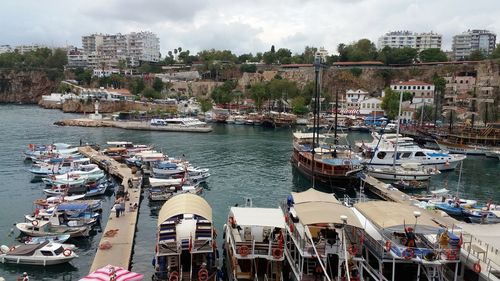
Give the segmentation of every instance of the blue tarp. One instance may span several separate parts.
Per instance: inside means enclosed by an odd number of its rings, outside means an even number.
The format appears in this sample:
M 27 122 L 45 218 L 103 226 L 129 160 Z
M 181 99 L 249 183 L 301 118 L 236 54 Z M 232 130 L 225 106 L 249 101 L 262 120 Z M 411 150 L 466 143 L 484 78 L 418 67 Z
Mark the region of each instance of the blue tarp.
M 443 153 L 429 153 L 428 156 L 435 157 L 447 157 L 450 155 Z
M 67 204 L 60 204 L 57 208 L 58 211 L 62 211 L 77 210 L 85 210 L 89 208 L 89 206 L 88 204 L 78 203 L 69 203 Z
M 157 165 L 157 168 L 162 169 L 173 169 L 177 168 L 177 164 L 172 163 L 168 162 L 162 162 Z

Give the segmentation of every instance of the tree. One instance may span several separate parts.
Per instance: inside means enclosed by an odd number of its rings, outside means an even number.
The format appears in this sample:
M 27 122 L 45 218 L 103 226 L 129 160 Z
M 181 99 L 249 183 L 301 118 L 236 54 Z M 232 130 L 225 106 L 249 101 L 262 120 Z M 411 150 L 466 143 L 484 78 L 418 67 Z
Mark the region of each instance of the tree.
M 353 76 L 357 77 L 362 76 L 360 75 L 364 72 L 363 71 L 361 68 L 353 67 L 355 68 L 351 68 L 350 71 L 351 72 Z
M 266 90 L 265 84 L 261 83 L 257 83 L 253 85 L 252 85 L 250 89 L 249 89 L 252 98 L 255 102 L 256 109 L 260 112 L 264 103 L 264 101 L 268 98 L 268 94 Z
M 232 91 L 234 90 L 237 85 L 237 81 L 228 80 L 221 85 L 216 87 L 212 92 L 211 96 L 214 101 L 219 104 L 225 104 L 230 103 L 233 99 Z
M 393 48 L 386 46 L 377 54 L 377 59 L 383 62 L 387 65 L 396 64 L 411 64 L 417 59 L 418 53 L 417 49 L 407 47 L 403 48 Z
M 79 84 L 86 85 L 90 84 L 92 79 L 92 70 L 88 69 L 78 68 L 74 70 L 75 76 L 75 80 L 77 80 Z
M 152 86 L 154 90 L 161 93 L 164 88 L 164 84 L 161 78 L 157 77 L 156 76 L 153 82 L 153 84 Z
M 145 98 L 152 99 L 160 99 L 162 98 L 162 94 L 154 90 L 153 88 L 147 87 L 141 93 Z
M 134 95 L 139 95 L 145 88 L 145 84 L 143 79 L 138 77 L 134 78 L 130 84 L 129 89 Z
M 72 88 L 71 86 L 66 83 L 60 83 L 58 87 L 58 92 L 61 93 L 67 93 L 71 92 Z
M 212 101 L 211 99 L 207 98 L 199 98 L 198 101 L 200 105 L 200 110 L 204 113 L 212 109 L 213 106 Z
M 396 92 L 389 88 L 387 88 L 383 91 L 385 92 L 384 96 L 382 100 L 381 107 L 385 112 L 389 119 L 394 119 L 397 117 L 399 110 L 400 93 Z M 403 101 L 411 100 L 412 98 L 412 94 L 408 92 L 404 92 L 403 95 Z
M 434 106 L 430 105 L 424 105 L 423 110 L 423 122 L 432 122 L 434 119 Z M 420 108 L 416 110 L 414 119 L 415 118 L 419 123 L 421 119 L 422 121 L 422 115 L 421 117 L 422 112 L 422 108 Z
M 249 54 L 243 54 L 239 56 L 238 57 L 238 62 L 241 63 L 246 63 L 247 61 L 249 62 L 253 61 L 254 57 L 253 57 L 252 53 L 247 53 Z
M 309 111 L 308 107 L 305 104 L 305 99 L 303 96 L 299 96 L 292 99 L 292 110 L 294 114 L 301 115 L 307 114 Z
M 364 61 L 375 60 L 377 57 L 377 51 L 376 47 L 374 43 L 367 39 L 362 39 L 348 45 L 340 44 L 337 49 L 339 53 L 339 59 L 342 61 Z
M 257 70 L 257 66 L 254 64 L 242 64 L 240 67 L 240 71 L 242 72 L 255 73 Z
M 287 64 L 291 62 L 292 53 L 289 49 L 281 48 L 275 53 L 275 58 L 279 63 L 283 64 Z
M 127 61 L 125 59 L 121 59 L 119 60 L 118 61 L 118 65 L 117 65 L 120 72 L 121 73 L 123 73 L 124 70 L 127 66 Z
M 419 58 L 421 62 L 444 62 L 448 61 L 447 55 L 441 49 L 437 48 L 429 48 L 431 49 L 426 49 L 421 51 L 419 55 Z
M 468 58 L 468 60 L 473 61 L 480 61 L 486 59 L 486 57 L 482 51 L 480 50 L 476 50 L 472 52 L 471 53 Z
M 496 47 L 492 53 L 491 52 L 490 58 L 495 59 L 499 59 L 500 57 L 500 44 L 497 44 Z
M 318 48 L 310 46 L 306 46 L 302 55 L 302 63 L 310 64 L 314 63 L 314 58 Z
M 152 68 L 150 64 L 148 62 L 144 62 L 138 67 L 137 71 L 140 73 L 148 73 L 152 72 Z
M 276 59 L 275 53 L 273 52 L 265 52 L 263 55 L 263 59 L 266 64 L 271 64 L 275 63 Z

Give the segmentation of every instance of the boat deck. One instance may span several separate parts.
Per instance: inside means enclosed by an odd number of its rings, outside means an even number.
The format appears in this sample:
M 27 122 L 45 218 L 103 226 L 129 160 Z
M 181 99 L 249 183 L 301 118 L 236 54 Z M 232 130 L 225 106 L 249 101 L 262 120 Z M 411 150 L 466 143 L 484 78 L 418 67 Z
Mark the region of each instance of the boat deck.
M 118 218 L 115 217 L 115 212 L 111 212 L 93 261 L 92 265 L 89 272 L 92 272 L 111 263 L 116 266 L 122 267 L 126 269 L 130 269 L 137 220 L 139 207 L 132 212 L 128 206 L 136 204 L 139 206 L 142 183 L 132 187 L 129 186 L 129 182 L 134 178 L 132 171 L 127 165 L 119 163 L 115 160 L 96 151 L 90 147 L 80 147 L 79 152 L 89 158 L 103 168 L 110 174 L 121 179 L 124 192 L 128 192 L 129 198 L 125 205 L 126 211 Z
M 457 220 L 438 210 L 432 210 L 422 209 L 423 212 L 428 212 L 436 223 L 451 230 L 461 228 L 463 235 L 463 245 L 461 253 L 461 260 L 466 263 L 470 268 L 478 259 L 481 263 L 482 273 L 487 276 L 500 271 L 500 236 L 497 234 L 500 233 L 500 224 L 471 224 Z M 387 184 L 367 175 L 361 178 L 364 188 L 375 194 L 385 200 L 405 204 L 414 205 L 420 202 L 413 197 L 402 192 L 394 188 L 387 188 Z

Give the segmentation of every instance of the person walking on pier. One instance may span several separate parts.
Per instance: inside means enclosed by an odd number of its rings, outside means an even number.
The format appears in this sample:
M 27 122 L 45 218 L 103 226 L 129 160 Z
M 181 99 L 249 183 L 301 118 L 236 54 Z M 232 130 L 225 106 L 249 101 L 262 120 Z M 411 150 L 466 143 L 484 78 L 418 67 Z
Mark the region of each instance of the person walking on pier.
M 117 201 L 116 201 L 113 207 L 115 210 L 116 214 L 116 218 L 119 218 L 120 216 L 121 209 L 120 211 L 121 206 L 119 202 Z

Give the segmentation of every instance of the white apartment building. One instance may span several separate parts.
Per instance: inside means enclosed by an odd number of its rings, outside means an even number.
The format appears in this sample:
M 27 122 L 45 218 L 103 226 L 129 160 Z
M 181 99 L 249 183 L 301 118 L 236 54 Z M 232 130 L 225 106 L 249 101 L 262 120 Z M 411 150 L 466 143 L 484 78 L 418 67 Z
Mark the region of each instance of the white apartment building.
M 23 54 L 28 52 L 35 51 L 41 48 L 49 48 L 46 46 L 37 44 L 34 44 L 30 45 L 21 45 L 15 46 L 14 50 L 21 54 Z
M 469 30 L 453 37 L 452 49 L 453 51 L 453 56 L 455 60 L 463 60 L 470 56 L 471 53 L 478 50 L 482 51 L 486 55 L 490 55 L 496 47 L 496 34 L 493 33 L 487 30 Z
M 82 45 L 84 53 L 88 56 L 88 66 L 92 68 L 112 67 L 116 68 L 119 60 L 126 60 L 129 66 L 138 66 L 141 61 L 150 62 L 158 62 L 160 59 L 160 51 L 159 38 L 151 32 L 135 32 L 123 35 L 119 33 L 115 34 L 95 34 L 82 36 Z
M 417 108 L 425 104 L 434 104 L 434 95 L 435 85 L 431 84 L 425 82 L 413 80 L 408 81 L 401 81 L 391 84 L 390 87 L 393 91 L 399 92 L 410 92 L 413 96 L 412 102 Z
M 363 100 L 359 103 L 359 114 L 364 115 L 373 115 L 378 113 L 382 113 L 385 111 L 381 109 L 381 105 L 382 101 L 380 98 L 374 97 L 370 97 Z
M 323 47 L 321 47 L 316 51 L 315 56 L 316 57 L 320 57 L 322 61 L 322 62 L 326 62 L 326 60 L 328 56 L 328 51 Z
M 75 48 L 71 48 L 70 50 L 69 48 L 67 55 L 68 59 L 68 63 L 67 67 L 71 68 L 75 68 L 82 67 L 82 68 L 87 67 L 88 63 L 88 56 L 84 53 L 82 49 Z
M 427 33 L 415 33 L 408 31 L 395 31 L 393 32 L 389 32 L 382 36 L 378 40 L 378 48 L 382 49 L 387 46 L 393 48 L 402 48 L 406 47 L 418 49 L 420 51 L 426 49 L 432 48 L 436 48 L 440 49 L 442 44 L 442 36 L 443 35 L 431 32 Z

